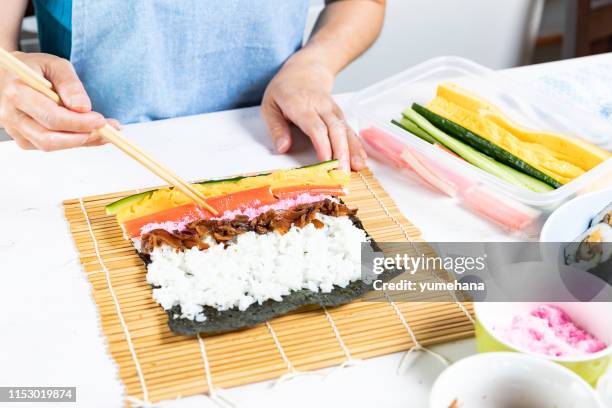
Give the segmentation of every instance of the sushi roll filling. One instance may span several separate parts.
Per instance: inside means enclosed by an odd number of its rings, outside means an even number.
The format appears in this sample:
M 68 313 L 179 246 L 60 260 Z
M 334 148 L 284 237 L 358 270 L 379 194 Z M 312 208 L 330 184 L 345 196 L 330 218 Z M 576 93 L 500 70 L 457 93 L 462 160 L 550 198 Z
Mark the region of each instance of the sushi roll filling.
M 203 219 L 189 223 L 184 229 L 171 232 L 164 229 L 155 229 L 143 235 L 140 241 L 140 251 L 144 254 L 151 254 L 156 247 L 168 246 L 178 251 L 188 250 L 194 247 L 205 251 L 210 245 L 204 241 L 206 237 L 212 238 L 216 243 L 230 243 L 238 235 L 252 231 L 258 234 L 265 234 L 271 232 L 277 232 L 283 235 L 294 225 L 300 229 L 311 222 L 317 229 L 323 228 L 324 224 L 315 216 L 319 214 L 336 217 L 343 216 L 355 216 L 356 210 L 349 209 L 345 204 L 329 198 L 317 202 L 298 205 L 286 210 L 270 210 L 252 218 L 246 215 L 240 214 L 231 219 Z
M 231 310 L 246 311 L 252 305 L 261 305 L 270 300 L 280 302 L 289 295 L 303 291 L 314 293 L 331 293 L 337 288 L 345 288 L 361 279 L 361 243 L 369 241 L 366 232 L 354 223 L 356 211 L 334 199 L 326 199 L 315 203 L 299 205 L 285 210 L 271 210 L 250 219 L 244 215 L 238 215 L 232 219 L 205 219 L 193 222 L 181 231 L 154 230 L 141 237 L 140 251 L 148 260 L 147 282 L 153 286 L 153 297 L 167 312 L 179 307 L 180 313 L 175 317 L 205 324 L 207 307 L 221 312 Z

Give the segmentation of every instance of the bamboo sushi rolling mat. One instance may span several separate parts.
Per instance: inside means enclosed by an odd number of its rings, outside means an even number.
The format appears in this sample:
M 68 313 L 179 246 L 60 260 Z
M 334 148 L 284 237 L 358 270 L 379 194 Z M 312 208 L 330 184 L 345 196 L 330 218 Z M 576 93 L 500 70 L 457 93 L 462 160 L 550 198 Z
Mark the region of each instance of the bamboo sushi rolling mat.
M 125 387 L 128 406 L 135 401 L 153 402 L 204 393 L 218 399 L 216 390 L 280 377 L 306 371 L 339 365 L 348 361 L 373 357 L 473 336 L 472 305 L 459 303 L 450 298 L 442 302 L 396 302 L 391 300 L 374 302 L 357 301 L 334 309 L 307 308 L 246 330 L 211 336 L 185 336 L 173 334 L 168 327 L 166 313 L 152 298 L 151 287 L 146 283 L 146 267 L 135 252 L 131 243 L 123 238 L 121 230 L 114 217 L 105 215 L 104 205 L 138 191 L 130 191 L 64 201 L 64 211 L 86 275 L 92 286 L 93 298 L 98 306 L 102 329 L 107 339 L 110 353 L 117 363 L 120 377 Z M 403 216 L 369 170 L 353 174 L 345 202 L 359 209 L 358 215 L 369 234 L 378 242 L 423 242 L 420 231 Z

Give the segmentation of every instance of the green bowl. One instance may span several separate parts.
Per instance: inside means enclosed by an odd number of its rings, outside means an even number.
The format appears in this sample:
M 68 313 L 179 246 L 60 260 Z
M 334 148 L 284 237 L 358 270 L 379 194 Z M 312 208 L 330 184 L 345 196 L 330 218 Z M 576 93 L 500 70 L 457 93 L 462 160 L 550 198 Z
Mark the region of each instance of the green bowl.
M 595 388 L 598 381 L 610 368 L 612 350 L 612 346 L 593 354 L 570 357 L 553 357 L 537 353 L 522 351 L 496 336 L 491 329 L 492 325 L 497 322 L 509 322 L 513 315 L 524 313 L 536 306 L 536 303 L 476 303 L 474 306 L 476 317 L 475 329 L 477 349 L 479 353 L 507 351 L 533 355 L 558 363 L 573 371 Z M 551 302 L 550 304 L 559 306 L 567 312 L 582 327 L 611 346 L 612 330 L 605 320 L 599 323 L 593 323 L 601 321 L 596 317 L 609 316 L 612 311 L 612 304 L 598 303 L 557 303 Z M 583 322 L 580 316 L 586 317 Z M 581 313 L 572 313 L 581 310 Z

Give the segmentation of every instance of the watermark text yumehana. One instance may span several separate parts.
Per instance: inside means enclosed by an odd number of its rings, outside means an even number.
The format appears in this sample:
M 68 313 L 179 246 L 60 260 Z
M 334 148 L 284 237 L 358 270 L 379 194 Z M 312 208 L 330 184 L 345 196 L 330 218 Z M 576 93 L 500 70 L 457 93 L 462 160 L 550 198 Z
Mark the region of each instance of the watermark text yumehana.
M 409 280 L 403 280 L 388 282 L 384 282 L 380 280 L 373 280 L 373 289 L 380 291 L 417 291 L 421 293 L 439 291 L 437 292 L 454 291 L 485 291 L 485 286 L 483 282 L 460 282 L 456 280 L 451 282 L 417 282 Z

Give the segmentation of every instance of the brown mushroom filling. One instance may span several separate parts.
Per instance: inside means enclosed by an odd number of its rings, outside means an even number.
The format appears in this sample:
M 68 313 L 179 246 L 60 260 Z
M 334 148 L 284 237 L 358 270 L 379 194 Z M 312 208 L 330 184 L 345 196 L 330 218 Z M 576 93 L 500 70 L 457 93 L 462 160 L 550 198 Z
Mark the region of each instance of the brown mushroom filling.
M 150 254 L 157 246 L 167 245 L 178 251 L 195 247 L 201 250 L 208 249 L 208 245 L 201 240 L 205 237 L 210 235 L 217 243 L 228 242 L 238 235 L 243 233 L 252 231 L 258 234 L 264 234 L 274 231 L 284 234 L 294 225 L 301 228 L 311 223 L 318 229 L 323 228 L 324 224 L 314 216 L 318 213 L 330 216 L 354 216 L 358 210 L 348 208 L 345 204 L 327 199 L 314 203 L 298 205 L 288 210 L 271 210 L 252 219 L 240 214 L 231 220 L 200 220 L 190 223 L 185 230 L 171 232 L 161 229 L 155 229 L 143 235 L 141 239 L 141 251 L 146 254 Z

